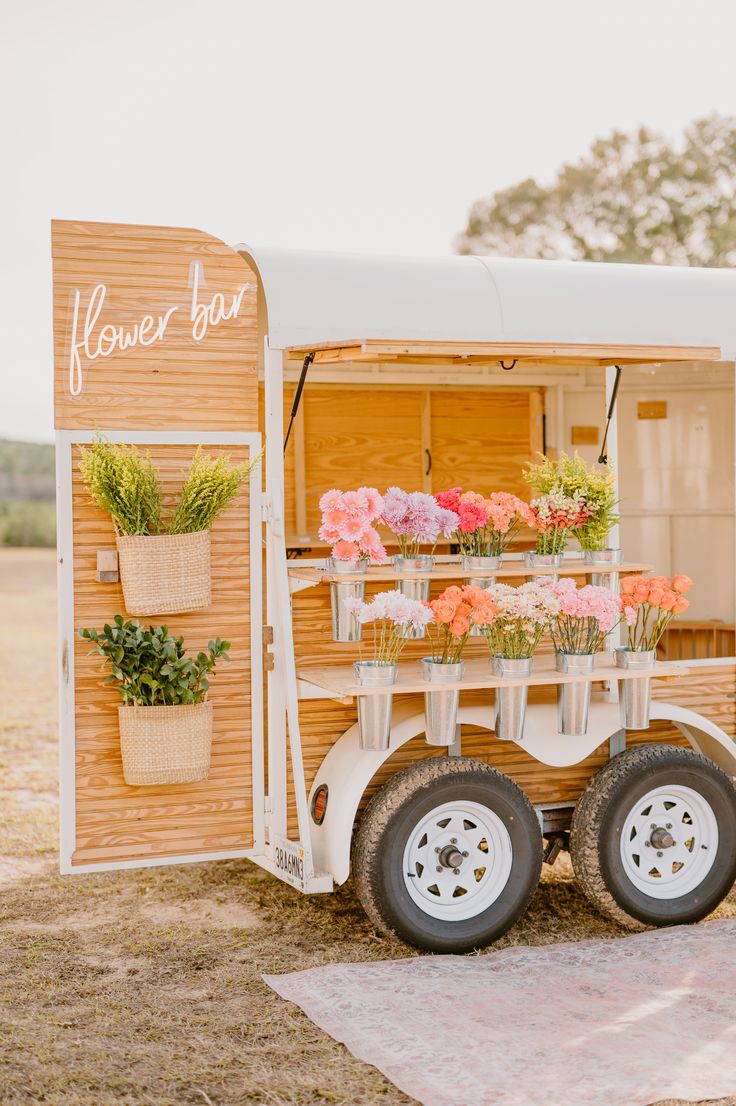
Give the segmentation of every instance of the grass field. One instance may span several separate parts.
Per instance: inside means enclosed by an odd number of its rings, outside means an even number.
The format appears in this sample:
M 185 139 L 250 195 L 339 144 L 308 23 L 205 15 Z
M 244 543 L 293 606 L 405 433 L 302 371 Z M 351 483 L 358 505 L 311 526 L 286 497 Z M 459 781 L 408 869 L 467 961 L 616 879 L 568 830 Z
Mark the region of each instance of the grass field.
M 4 668 L 0 720 L 0 1104 L 60 1106 L 206 1106 L 347 1104 L 393 1106 L 411 1102 L 372 1068 L 358 1061 L 262 984 L 260 973 L 288 971 L 327 963 L 407 956 L 410 951 L 373 931 L 349 887 L 328 896 L 303 897 L 243 860 L 91 876 L 59 877 L 56 865 L 56 733 L 54 556 L 51 551 L 0 549 L 0 654 Z M 505 946 L 622 935 L 590 908 L 573 881 L 565 855 L 546 873 L 526 918 L 499 944 Z M 732 896 L 717 915 L 736 918 L 736 897 Z

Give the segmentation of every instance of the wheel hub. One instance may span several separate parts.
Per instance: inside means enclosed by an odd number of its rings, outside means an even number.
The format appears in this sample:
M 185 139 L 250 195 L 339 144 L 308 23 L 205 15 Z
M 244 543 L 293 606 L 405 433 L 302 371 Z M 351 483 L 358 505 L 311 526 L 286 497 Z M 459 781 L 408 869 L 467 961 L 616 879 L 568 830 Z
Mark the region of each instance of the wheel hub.
M 426 913 L 435 918 L 456 921 L 472 918 L 486 910 L 500 895 L 509 879 L 512 862 L 511 838 L 503 822 L 491 809 L 472 801 L 460 800 L 441 804 L 420 820 L 408 838 L 404 853 L 404 883 L 410 898 Z
M 650 897 L 661 900 L 675 899 L 688 894 L 703 882 L 715 862 L 719 839 L 717 819 L 711 806 L 702 794 L 687 786 L 662 784 L 639 799 L 625 819 L 620 841 L 620 854 L 626 876 L 637 889 Z

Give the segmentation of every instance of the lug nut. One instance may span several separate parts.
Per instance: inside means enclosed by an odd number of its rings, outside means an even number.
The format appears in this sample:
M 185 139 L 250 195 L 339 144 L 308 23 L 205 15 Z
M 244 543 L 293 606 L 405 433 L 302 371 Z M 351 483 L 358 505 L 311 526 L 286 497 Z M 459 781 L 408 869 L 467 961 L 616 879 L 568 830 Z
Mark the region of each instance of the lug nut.
M 672 824 L 671 823 L 667 823 L 666 825 L 666 829 L 670 830 L 672 828 Z
M 436 854 L 439 854 L 440 852 L 440 847 L 438 846 L 436 846 L 434 850 Z
M 458 875 L 460 874 L 460 869 L 456 868 L 453 869 L 453 874 Z
M 443 867 L 440 865 L 439 864 L 436 868 L 436 870 L 438 873 L 442 873 L 443 871 Z
M 467 851 L 463 851 L 462 854 L 463 857 L 466 858 L 469 856 L 469 852 Z
M 657 828 L 656 823 L 651 823 L 649 827 L 653 830 Z
M 454 845 L 457 844 L 457 838 L 454 837 L 450 839 L 450 843 Z
M 664 855 L 663 854 L 661 851 L 658 851 L 656 855 L 660 858 Z

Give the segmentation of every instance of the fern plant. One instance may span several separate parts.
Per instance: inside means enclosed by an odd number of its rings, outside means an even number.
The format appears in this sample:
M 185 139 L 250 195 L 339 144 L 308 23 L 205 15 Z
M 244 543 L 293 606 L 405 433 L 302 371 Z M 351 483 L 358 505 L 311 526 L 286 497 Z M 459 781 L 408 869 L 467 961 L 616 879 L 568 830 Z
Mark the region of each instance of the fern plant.
M 123 615 L 117 614 L 112 625 L 106 624 L 101 632 L 94 628 L 82 628 L 79 632 L 81 637 L 93 643 L 93 652 L 105 658 L 111 670 L 104 683 L 115 685 L 125 705 L 151 706 L 162 705 L 194 705 L 205 701 L 209 686 L 209 677 L 219 660 L 229 661 L 230 643 L 218 637 L 208 642 L 207 651 L 200 651 L 194 660 L 185 653 L 183 637 L 173 638 L 165 625 L 145 628 L 137 620 L 124 620 Z
M 229 505 L 259 459 L 235 466 L 231 465 L 227 456 L 210 457 L 204 454 L 201 445 L 196 451 L 187 474 L 179 502 L 167 527 L 167 533 L 176 534 L 194 532 L 209 529 L 215 517 Z

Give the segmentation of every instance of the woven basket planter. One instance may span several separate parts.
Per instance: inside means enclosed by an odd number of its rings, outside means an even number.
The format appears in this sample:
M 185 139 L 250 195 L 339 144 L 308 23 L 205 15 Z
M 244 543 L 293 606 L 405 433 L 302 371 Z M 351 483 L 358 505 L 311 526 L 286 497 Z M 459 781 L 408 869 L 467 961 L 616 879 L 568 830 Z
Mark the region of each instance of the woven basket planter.
M 211 576 L 210 531 L 202 531 L 187 534 L 142 536 L 116 535 L 120 574 L 126 610 L 131 615 L 144 616 L 176 613 L 207 608 L 211 603 Z
M 208 779 L 211 754 L 213 720 L 212 705 L 207 702 L 193 705 L 167 706 L 119 706 L 118 711 L 123 772 L 126 785 L 139 786 L 195 782 Z

